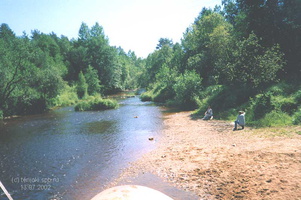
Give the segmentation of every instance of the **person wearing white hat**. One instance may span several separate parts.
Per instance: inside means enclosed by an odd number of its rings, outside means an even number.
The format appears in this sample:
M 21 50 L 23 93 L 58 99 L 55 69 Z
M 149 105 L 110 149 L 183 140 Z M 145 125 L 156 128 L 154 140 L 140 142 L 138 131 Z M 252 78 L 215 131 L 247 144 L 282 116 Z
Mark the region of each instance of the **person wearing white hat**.
M 243 128 L 241 129 L 244 129 L 245 123 L 245 112 L 243 111 L 239 111 L 239 113 L 235 122 L 234 123 L 234 127 L 233 131 L 237 130 L 237 125 L 239 125 Z

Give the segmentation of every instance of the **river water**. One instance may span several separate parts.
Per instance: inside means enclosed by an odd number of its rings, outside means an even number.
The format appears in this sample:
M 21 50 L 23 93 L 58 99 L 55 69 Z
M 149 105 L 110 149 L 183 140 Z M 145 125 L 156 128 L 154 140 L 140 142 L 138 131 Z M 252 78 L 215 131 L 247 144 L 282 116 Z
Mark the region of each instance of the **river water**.
M 45 114 L 23 117 L 0 122 L 0 179 L 15 200 L 44 200 L 55 199 L 88 200 L 101 191 L 111 181 L 118 176 L 122 169 L 128 166 L 130 162 L 139 158 L 142 154 L 155 148 L 156 141 L 148 141 L 149 137 L 160 137 L 160 131 L 162 127 L 162 115 L 161 108 L 149 102 L 141 102 L 138 96 L 119 100 L 120 105 L 119 109 L 93 112 L 75 112 L 73 107 L 66 107 L 51 111 Z M 0 199 L 7 199 L 0 189 Z

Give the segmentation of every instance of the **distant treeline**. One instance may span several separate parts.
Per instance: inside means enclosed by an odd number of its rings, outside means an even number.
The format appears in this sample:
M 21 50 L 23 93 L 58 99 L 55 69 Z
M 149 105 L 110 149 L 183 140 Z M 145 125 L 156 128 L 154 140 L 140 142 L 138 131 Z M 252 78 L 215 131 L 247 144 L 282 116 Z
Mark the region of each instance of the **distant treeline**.
M 134 52 L 125 53 L 123 49 L 119 47 L 113 47 L 109 45 L 109 40 L 105 35 L 102 27 L 97 22 L 91 29 L 83 22 L 79 30 L 79 35 L 78 39 L 69 39 L 64 36 L 58 37 L 55 33 L 47 34 L 41 33 L 37 30 L 32 31 L 31 36 L 25 35 L 17 37 L 7 24 L 1 24 L 0 29 L 0 115 L 5 116 L 36 113 L 41 112 L 53 106 L 74 103 L 78 100 L 90 95 L 105 94 L 123 90 L 136 88 L 140 85 L 139 78 L 143 72 L 144 65 L 144 61 L 136 56 Z
M 31 36 L 16 37 L 6 24 L 2 24 L 0 28 L 0 74 L 1 78 L 0 97 L 0 109 L 6 115 L 29 113 L 36 110 L 41 110 L 54 105 L 63 105 L 67 102 L 71 103 L 90 95 L 109 93 L 138 87 L 147 88 L 147 92 L 141 95 L 142 99 L 165 103 L 187 109 L 198 109 L 202 114 L 208 104 L 213 108 L 215 116 L 226 119 L 234 118 L 240 108 L 248 112 L 246 117 L 249 124 L 264 125 L 300 123 L 301 117 L 300 105 L 301 101 L 300 79 L 301 75 L 301 0 L 223 0 L 221 6 L 217 6 L 213 9 L 203 8 L 191 26 L 187 28 L 180 43 L 175 43 L 167 38 L 161 38 L 156 49 L 145 59 L 137 58 L 133 52 L 126 53 L 120 48 L 112 47 L 101 26 L 97 23 L 90 29 L 84 22 L 80 27 L 78 40 L 70 40 L 65 36 L 57 37 L 54 33 L 47 35 L 34 30 Z

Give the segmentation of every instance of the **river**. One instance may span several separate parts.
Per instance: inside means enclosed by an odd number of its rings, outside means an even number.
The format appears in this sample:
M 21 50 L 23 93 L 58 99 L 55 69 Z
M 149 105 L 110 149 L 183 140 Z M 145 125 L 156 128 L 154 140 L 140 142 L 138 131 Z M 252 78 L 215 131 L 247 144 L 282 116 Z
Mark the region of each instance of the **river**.
M 130 162 L 139 158 L 142 154 L 155 148 L 156 141 L 149 141 L 149 137 L 159 138 L 162 127 L 162 115 L 161 108 L 149 102 L 142 102 L 138 96 L 119 100 L 120 108 L 112 110 L 88 112 L 75 112 L 73 107 L 65 107 L 43 114 L 23 117 L 0 122 L 0 179 L 14 199 L 30 200 L 63 199 L 89 199 L 102 190 L 111 181 L 118 176 L 122 169 L 128 166 Z M 0 199 L 7 199 L 5 195 L 1 193 Z

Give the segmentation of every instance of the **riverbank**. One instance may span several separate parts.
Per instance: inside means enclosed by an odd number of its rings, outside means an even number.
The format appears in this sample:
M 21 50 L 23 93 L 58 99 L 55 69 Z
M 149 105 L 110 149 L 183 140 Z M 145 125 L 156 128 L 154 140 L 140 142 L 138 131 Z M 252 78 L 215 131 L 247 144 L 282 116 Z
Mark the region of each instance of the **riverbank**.
M 274 128 L 255 129 L 245 128 L 244 130 L 232 131 L 233 125 L 229 122 L 213 120 L 209 121 L 204 121 L 198 118 L 196 119 L 192 117 L 190 112 L 180 112 L 165 116 L 163 135 L 161 138 L 155 138 L 157 148 L 151 152 L 146 154 L 139 160 L 131 164 L 113 184 L 117 185 L 121 183 L 131 182 L 132 183 L 139 179 L 147 174 L 152 174 L 159 177 L 175 186 L 192 192 L 202 199 L 301 199 L 301 127 L 297 126 Z M 151 183 L 155 186 L 156 182 Z

